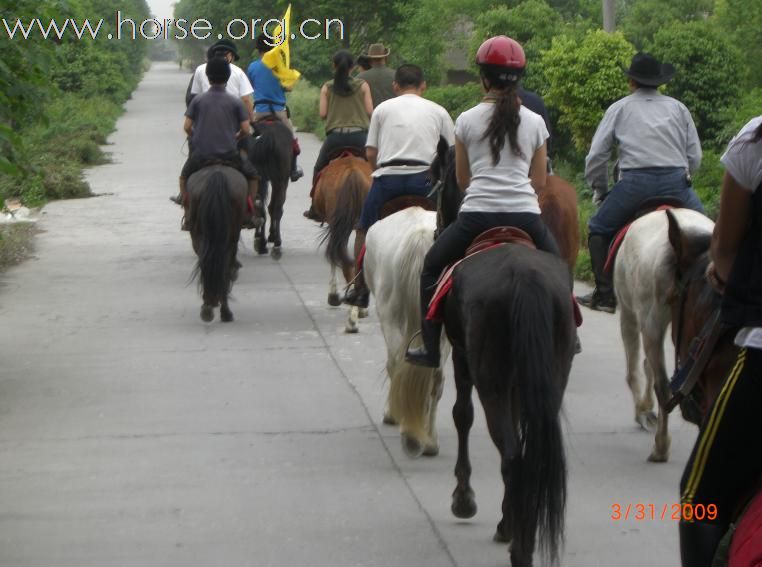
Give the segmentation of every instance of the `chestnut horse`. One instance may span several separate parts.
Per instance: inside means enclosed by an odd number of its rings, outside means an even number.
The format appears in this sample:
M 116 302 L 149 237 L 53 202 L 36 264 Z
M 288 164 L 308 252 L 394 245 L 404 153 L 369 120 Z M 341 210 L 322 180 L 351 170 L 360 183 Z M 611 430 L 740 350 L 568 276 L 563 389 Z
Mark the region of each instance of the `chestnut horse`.
M 355 260 L 348 255 L 348 241 L 359 219 L 362 207 L 370 187 L 372 170 L 370 165 L 365 159 L 355 156 L 345 156 L 334 159 L 322 170 L 316 185 L 313 200 L 315 211 L 328 222 L 322 239 L 326 244 L 326 257 L 331 267 L 331 276 L 328 300 L 330 306 L 338 306 L 342 303 L 337 290 L 337 268 L 341 268 L 345 281 L 349 284 L 355 277 Z M 351 307 L 345 330 L 350 334 L 358 331 L 357 318 L 367 316 L 367 310 Z

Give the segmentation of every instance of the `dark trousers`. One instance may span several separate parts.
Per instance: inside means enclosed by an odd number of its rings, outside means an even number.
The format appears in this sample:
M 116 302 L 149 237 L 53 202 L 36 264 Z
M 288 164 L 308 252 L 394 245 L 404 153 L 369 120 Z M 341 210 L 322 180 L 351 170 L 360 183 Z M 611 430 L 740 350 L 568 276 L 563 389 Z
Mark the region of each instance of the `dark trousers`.
M 360 131 L 349 133 L 338 133 L 334 132 L 328 133 L 322 145 L 314 167 L 313 178 L 330 162 L 331 154 L 338 149 L 350 147 L 364 150 L 367 137 L 367 131 Z
M 727 527 L 734 519 L 734 515 L 762 474 L 762 438 L 760 434 L 759 420 L 762 413 L 762 349 L 742 349 L 707 417 L 701 427 L 699 435 L 683 474 L 681 482 L 681 499 L 686 508 L 692 508 L 696 521 L 714 522 Z M 709 511 L 716 510 L 716 516 L 713 521 L 710 516 L 702 518 L 698 516 L 702 508 Z
M 235 168 L 242 172 L 247 179 L 253 179 L 258 177 L 258 172 L 248 158 L 243 158 L 238 151 L 234 151 L 227 154 L 216 156 L 208 156 L 198 155 L 197 151 L 190 154 L 183 167 L 181 173 L 181 177 L 187 179 L 194 173 L 204 167 L 208 164 L 216 161 L 225 162 Z
M 455 221 L 440 234 L 426 255 L 421 276 L 421 306 L 424 319 L 430 301 L 436 289 L 436 282 L 443 269 L 450 264 L 464 257 L 466 250 L 477 236 L 486 230 L 502 226 L 512 226 L 525 231 L 532 239 L 538 249 L 560 256 L 560 252 L 554 237 L 538 213 L 507 213 L 461 212 Z

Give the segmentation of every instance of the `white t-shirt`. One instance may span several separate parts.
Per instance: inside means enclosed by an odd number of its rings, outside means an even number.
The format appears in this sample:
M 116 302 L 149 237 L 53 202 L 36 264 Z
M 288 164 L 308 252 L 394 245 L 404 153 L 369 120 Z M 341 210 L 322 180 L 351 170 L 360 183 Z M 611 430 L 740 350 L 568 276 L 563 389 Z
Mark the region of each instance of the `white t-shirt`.
M 454 144 L 454 127 L 451 117 L 442 106 L 414 94 L 405 94 L 385 101 L 377 106 L 372 113 L 365 147 L 376 147 L 378 151 L 377 161 L 379 165 L 392 160 L 414 160 L 429 164 L 434 160 L 440 136 L 444 137 L 450 145 Z M 408 174 L 419 173 L 427 170 L 429 165 L 405 165 L 399 166 L 380 167 L 373 172 L 373 176 Z
M 514 155 L 507 139 L 501 152 L 499 162 L 494 166 L 489 141 L 484 136 L 495 107 L 493 103 L 483 102 L 461 114 L 457 119 L 455 125 L 455 136 L 466 146 L 471 173 L 471 179 L 460 210 L 464 212 L 495 212 L 540 213 L 538 199 L 529 179 L 529 171 L 533 155 L 545 142 L 549 136 L 546 126 L 542 117 L 521 105 L 519 113 L 520 119 L 517 135 L 517 140 L 523 156 Z
M 231 63 L 230 67 L 231 71 L 231 75 L 226 85 L 226 92 L 234 96 L 239 99 L 246 96 L 252 95 L 254 91 L 245 72 L 235 65 Z M 195 95 L 200 94 L 209 90 L 210 86 L 206 73 L 206 62 L 196 68 L 190 92 Z
M 721 162 L 725 167 L 728 173 L 743 187 L 753 192 L 762 184 L 762 141 L 754 142 L 750 141 L 756 129 L 762 121 L 762 115 L 749 121 L 730 142 L 726 151 L 721 158 Z M 740 330 L 735 338 L 736 346 L 762 349 L 762 328 L 756 327 L 745 327 Z

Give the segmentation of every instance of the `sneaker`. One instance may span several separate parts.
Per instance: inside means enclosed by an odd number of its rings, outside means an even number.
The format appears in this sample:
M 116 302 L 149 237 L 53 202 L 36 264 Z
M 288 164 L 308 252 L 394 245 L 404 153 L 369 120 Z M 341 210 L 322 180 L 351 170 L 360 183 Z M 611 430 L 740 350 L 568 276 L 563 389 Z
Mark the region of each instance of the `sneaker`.
M 315 211 L 313 206 L 303 212 L 303 216 L 308 219 L 311 220 L 318 222 L 324 222 L 324 218 L 323 220 Z
M 431 368 L 439 368 L 439 360 L 435 360 L 433 356 L 430 355 L 424 346 L 408 349 L 405 354 L 405 361 L 413 365 Z
M 172 196 L 168 199 L 178 205 L 182 205 L 182 195 L 180 194 Z
M 342 300 L 342 303 L 362 308 L 368 308 L 369 304 L 369 289 L 359 289 L 355 286 L 354 286 L 348 290 Z
M 295 182 L 299 180 L 305 174 L 300 166 L 296 165 L 292 171 L 291 173 L 290 180 L 291 182 Z
M 612 296 L 606 297 L 602 296 L 595 291 L 594 291 L 584 296 L 577 296 L 578 303 L 592 310 L 600 311 L 613 314 L 616 310 L 616 299 Z

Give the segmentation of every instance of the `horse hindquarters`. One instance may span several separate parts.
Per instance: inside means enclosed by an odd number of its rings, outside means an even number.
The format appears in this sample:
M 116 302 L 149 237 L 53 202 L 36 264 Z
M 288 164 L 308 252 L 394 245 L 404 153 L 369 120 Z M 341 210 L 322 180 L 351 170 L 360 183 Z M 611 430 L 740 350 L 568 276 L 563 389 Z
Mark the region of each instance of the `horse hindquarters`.
M 552 563 L 556 558 L 563 534 L 566 494 L 566 468 L 559 414 L 561 402 L 573 355 L 574 331 L 566 267 L 556 257 L 508 245 L 497 254 L 486 253 L 461 266 L 456 273 L 451 300 L 456 302 L 463 328 L 453 334 L 463 336 L 469 372 L 483 405 L 491 437 L 501 453 L 501 469 L 504 481 L 503 518 L 498 527 L 497 540 L 511 541 L 511 558 L 514 567 L 531 565 L 536 534 Z M 452 328 L 448 318 L 448 334 Z

